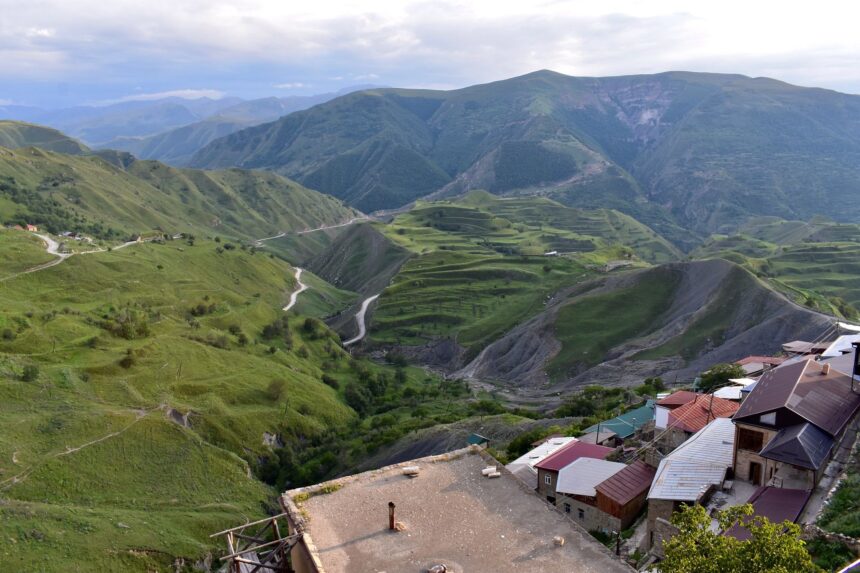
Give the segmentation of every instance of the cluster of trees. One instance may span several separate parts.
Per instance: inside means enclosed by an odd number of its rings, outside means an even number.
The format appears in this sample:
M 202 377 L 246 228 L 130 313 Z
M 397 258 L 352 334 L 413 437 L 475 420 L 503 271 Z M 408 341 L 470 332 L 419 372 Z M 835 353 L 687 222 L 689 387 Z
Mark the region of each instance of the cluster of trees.
M 678 533 L 664 544 L 665 558 L 658 566 L 660 573 L 824 573 L 815 565 L 800 536 L 801 531 L 798 525 L 790 522 L 774 523 L 760 516 L 752 517 L 753 507 L 748 504 L 722 510 L 717 517 L 720 532 L 736 527 L 747 529 L 750 535 L 747 540 L 741 541 L 730 535 L 724 535 L 712 529 L 712 519 L 701 505 L 686 506 L 673 515 L 672 522 L 678 529 Z

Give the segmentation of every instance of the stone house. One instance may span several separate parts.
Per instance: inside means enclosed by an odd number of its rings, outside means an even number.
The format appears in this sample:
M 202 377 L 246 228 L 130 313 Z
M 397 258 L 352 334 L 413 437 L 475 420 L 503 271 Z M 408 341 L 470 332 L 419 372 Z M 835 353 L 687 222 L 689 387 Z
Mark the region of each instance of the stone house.
M 829 364 L 819 364 L 811 359 L 779 367 L 765 373 L 735 415 L 734 422 L 737 427 L 733 465 L 735 479 L 754 484 L 808 490 L 813 489 L 818 482 L 828 462 L 850 423 L 860 409 L 860 390 L 848 375 L 838 371 Z

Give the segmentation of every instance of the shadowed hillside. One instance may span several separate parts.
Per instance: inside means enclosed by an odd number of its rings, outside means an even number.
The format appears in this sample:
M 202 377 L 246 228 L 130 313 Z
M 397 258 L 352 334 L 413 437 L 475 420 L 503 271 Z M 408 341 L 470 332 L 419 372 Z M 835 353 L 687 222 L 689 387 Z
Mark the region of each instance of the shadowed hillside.
M 543 71 L 512 79 L 450 91 L 383 89 L 356 93 L 214 141 L 195 156 L 192 164 L 203 167 L 237 166 L 275 170 L 368 211 L 399 206 L 432 192 L 455 195 L 478 187 L 502 194 L 548 195 L 568 205 L 618 209 L 633 216 L 676 243 L 689 246 L 695 241 L 677 226 L 705 233 L 732 229 L 755 214 L 806 219 L 820 212 L 841 221 L 856 218 L 859 209 L 849 198 L 858 191 L 860 136 L 855 118 L 860 114 L 860 97 L 823 90 L 796 87 L 778 81 L 734 75 L 681 73 L 605 78 L 579 78 Z

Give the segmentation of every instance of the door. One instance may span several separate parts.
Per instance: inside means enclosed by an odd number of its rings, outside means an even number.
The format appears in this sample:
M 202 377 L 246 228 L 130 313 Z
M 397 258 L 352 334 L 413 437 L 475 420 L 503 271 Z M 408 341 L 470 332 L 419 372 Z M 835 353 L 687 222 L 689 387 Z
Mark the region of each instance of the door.
M 762 469 L 762 465 L 756 462 L 751 462 L 749 470 L 749 480 L 752 484 L 757 485 L 761 485 Z

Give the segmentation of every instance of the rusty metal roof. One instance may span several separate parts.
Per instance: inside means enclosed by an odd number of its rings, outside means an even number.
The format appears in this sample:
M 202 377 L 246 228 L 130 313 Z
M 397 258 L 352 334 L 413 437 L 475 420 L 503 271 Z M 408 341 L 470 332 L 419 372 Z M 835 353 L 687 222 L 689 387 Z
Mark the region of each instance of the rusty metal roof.
M 716 418 L 731 418 L 740 407 L 736 402 L 709 395 L 697 395 L 697 399 L 669 412 L 668 421 L 669 426 L 678 428 L 688 432 L 694 433 L 705 427 L 708 423 Z
M 657 402 L 656 405 L 667 407 L 669 408 L 681 406 L 690 402 L 691 402 L 697 398 L 698 394 L 694 392 L 683 390 L 675 392 Z
M 657 470 L 641 461 L 636 461 L 596 486 L 596 491 L 621 505 L 625 505 L 649 489 Z

